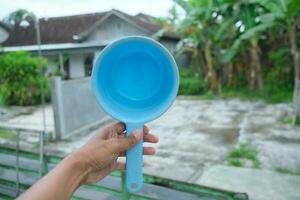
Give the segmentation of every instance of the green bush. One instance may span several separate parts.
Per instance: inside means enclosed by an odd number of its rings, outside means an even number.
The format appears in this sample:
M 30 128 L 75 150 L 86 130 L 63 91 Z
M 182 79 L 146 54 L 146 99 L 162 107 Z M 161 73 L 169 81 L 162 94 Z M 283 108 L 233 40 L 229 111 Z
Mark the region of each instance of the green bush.
M 205 94 L 203 93 L 207 92 L 207 85 L 204 79 L 200 77 L 196 74 L 191 71 L 192 70 L 184 69 L 180 69 L 180 78 L 179 95 L 194 95 Z
M 31 56 L 25 52 L 14 52 L 12 53 L 6 53 L 0 54 L 0 96 L 2 103 L 10 105 L 32 105 L 40 103 L 40 94 L 41 96 L 40 84 L 43 82 L 45 90 L 46 99 L 49 99 L 50 93 L 49 84 L 46 77 L 41 79 L 40 72 L 42 66 L 44 71 L 46 70 L 47 62 L 46 60 Z

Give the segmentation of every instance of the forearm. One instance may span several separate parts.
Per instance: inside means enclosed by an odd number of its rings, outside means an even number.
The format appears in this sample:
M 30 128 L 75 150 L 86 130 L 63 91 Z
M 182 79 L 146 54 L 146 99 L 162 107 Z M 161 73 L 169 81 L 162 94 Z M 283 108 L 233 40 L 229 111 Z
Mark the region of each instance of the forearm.
M 86 174 L 85 167 L 81 160 L 75 155 L 71 155 L 67 157 L 48 174 L 31 187 L 31 188 L 18 198 L 21 200 L 33 200 L 37 199 L 50 200 L 56 199 L 57 200 L 63 200 L 70 199 L 73 193 L 80 185 L 84 179 Z

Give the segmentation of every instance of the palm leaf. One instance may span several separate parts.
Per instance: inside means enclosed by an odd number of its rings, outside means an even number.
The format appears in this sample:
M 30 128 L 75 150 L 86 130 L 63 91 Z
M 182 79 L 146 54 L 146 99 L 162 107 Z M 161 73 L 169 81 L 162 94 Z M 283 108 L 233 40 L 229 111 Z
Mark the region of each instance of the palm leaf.
M 238 50 L 243 42 L 243 41 L 248 40 L 249 40 L 252 38 L 257 37 L 258 34 L 266 30 L 275 24 L 272 22 L 268 22 L 270 23 L 266 23 L 260 24 L 248 30 L 244 33 L 240 35 L 238 39 L 237 38 L 231 48 L 227 50 L 223 57 L 223 61 L 226 62 L 228 62 L 234 58 L 238 51 Z
M 289 17 L 296 15 L 297 13 L 298 11 L 299 13 L 300 7 L 300 1 L 298 0 L 290 0 L 290 1 L 287 6 L 287 15 L 291 16 Z
M 192 6 L 185 0 L 174 0 L 174 2 L 178 5 L 187 13 L 188 13 L 192 10 Z
M 214 37 L 214 40 L 219 40 L 223 34 L 225 34 L 232 25 L 233 27 L 235 20 L 235 18 L 232 18 L 228 19 L 221 24 L 221 26 L 218 31 Z
M 271 0 L 273 1 L 267 0 L 256 0 L 257 3 L 278 17 L 280 17 L 278 18 L 284 17 L 286 9 L 286 3 L 285 5 L 286 0 Z M 278 2 L 279 1 L 281 2 Z

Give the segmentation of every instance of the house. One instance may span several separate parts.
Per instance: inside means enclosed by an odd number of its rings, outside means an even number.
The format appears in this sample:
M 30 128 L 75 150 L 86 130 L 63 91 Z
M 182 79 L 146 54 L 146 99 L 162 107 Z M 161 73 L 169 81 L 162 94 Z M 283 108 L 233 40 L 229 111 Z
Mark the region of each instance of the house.
M 59 73 L 66 79 L 78 78 L 86 76 L 90 76 L 94 59 L 99 52 L 108 44 L 113 41 L 124 36 L 138 35 L 150 37 L 162 28 L 158 25 L 153 23 L 153 17 L 141 13 L 137 15 L 133 16 L 117 10 L 113 10 L 106 12 L 68 16 L 59 17 L 43 18 L 39 19 L 39 23 L 41 36 L 41 47 L 43 54 L 48 60 L 48 74 Z M 18 51 L 28 51 L 36 54 L 38 50 L 35 25 L 33 21 L 29 21 L 26 25 L 19 23 L 7 33 L 7 28 L 0 28 L 0 38 L 2 37 L 3 41 L 0 40 L 0 44 L 5 52 Z M 159 40 L 173 54 L 176 46 L 180 38 L 177 34 L 170 32 L 165 32 Z
M 9 29 L 6 25 L 1 22 L 0 23 L 0 44 L 6 40 L 7 40 L 7 39 L 9 35 Z

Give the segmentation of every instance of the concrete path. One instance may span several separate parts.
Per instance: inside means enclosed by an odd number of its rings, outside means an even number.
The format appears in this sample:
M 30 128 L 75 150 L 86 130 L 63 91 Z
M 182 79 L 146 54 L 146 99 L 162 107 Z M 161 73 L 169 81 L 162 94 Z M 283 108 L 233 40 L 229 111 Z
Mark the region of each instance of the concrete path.
M 207 186 L 214 187 L 227 190 L 233 190 L 238 191 L 245 192 L 249 195 L 250 199 L 260 200 L 264 200 L 268 199 L 273 200 L 300 200 L 300 176 L 296 176 L 285 174 L 280 174 L 273 171 L 267 170 L 244 168 L 231 167 L 218 165 L 210 168 L 196 181 L 196 183 Z
M 26 107 L 17 107 L 16 106 L 6 109 L 0 109 L 0 111 L 2 111 L 0 115 L 0 128 L 2 127 L 1 126 L 13 128 L 22 128 L 26 129 L 43 130 L 43 111 L 42 107 L 36 107 L 32 106 Z M 53 112 L 51 104 L 47 104 L 45 108 L 46 124 L 46 131 L 51 132 L 55 131 L 54 130 L 54 123 Z
M 157 155 L 152 157 L 146 157 L 145 160 L 150 164 L 144 168 L 149 172 L 154 173 L 158 171 L 165 176 L 192 182 L 201 177 L 202 173 L 211 166 L 222 164 L 226 165 L 228 153 L 241 144 L 247 144 L 258 151 L 258 158 L 261 163 L 262 168 L 274 170 L 277 168 L 283 168 L 295 171 L 300 171 L 300 127 L 295 127 L 281 123 L 284 118 L 289 117 L 292 110 L 290 106 L 286 104 L 269 105 L 262 102 L 243 102 L 239 100 L 226 100 L 206 101 L 179 99 L 169 111 L 160 118 L 150 123 L 151 130 L 160 136 L 160 141 L 157 146 L 158 150 Z

